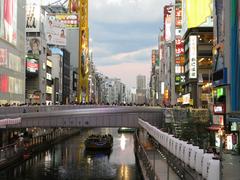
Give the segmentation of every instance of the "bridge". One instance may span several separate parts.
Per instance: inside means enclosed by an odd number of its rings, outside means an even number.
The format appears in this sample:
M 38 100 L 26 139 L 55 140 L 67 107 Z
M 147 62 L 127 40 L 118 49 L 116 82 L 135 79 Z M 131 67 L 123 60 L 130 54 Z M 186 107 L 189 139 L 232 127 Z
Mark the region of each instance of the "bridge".
M 9 125 L 8 124 L 8 128 L 16 128 L 39 127 L 49 128 L 58 127 L 65 127 L 69 128 L 78 127 L 82 128 L 105 127 L 139 127 L 138 118 L 144 119 L 147 122 L 157 127 L 161 127 L 164 121 L 164 109 L 157 107 L 149 107 L 109 106 L 90 106 L 82 108 L 81 106 L 70 106 L 64 107 L 50 107 L 45 109 L 40 107 L 31 112 L 28 108 L 25 112 L 21 106 L 21 110 L 14 110 L 20 113 L 13 113 L 11 112 L 0 115 L 0 119 L 9 119 L 20 118 L 19 124 Z

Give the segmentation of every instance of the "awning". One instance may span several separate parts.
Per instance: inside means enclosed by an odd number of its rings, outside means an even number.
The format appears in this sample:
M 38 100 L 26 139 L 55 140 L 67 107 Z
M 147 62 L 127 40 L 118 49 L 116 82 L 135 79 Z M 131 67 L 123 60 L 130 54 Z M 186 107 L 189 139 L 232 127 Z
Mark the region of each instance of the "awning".
M 224 128 L 222 126 L 218 125 L 212 125 L 209 127 L 207 127 L 208 130 L 213 131 L 219 131 L 217 130 Z

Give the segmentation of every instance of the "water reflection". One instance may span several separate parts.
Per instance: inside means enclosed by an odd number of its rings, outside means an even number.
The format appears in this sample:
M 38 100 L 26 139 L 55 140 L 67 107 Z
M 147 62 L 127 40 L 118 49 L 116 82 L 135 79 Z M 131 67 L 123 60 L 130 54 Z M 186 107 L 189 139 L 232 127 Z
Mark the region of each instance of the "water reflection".
M 94 129 L 85 132 L 82 134 L 57 145 L 51 149 L 36 156 L 14 168 L 9 168 L 0 172 L 0 179 L 3 180 L 53 180 L 71 180 L 88 179 L 92 180 L 103 179 L 110 179 L 115 180 L 120 179 L 129 180 L 127 179 L 137 180 L 141 179 L 135 162 L 135 158 L 133 148 L 133 136 L 130 134 L 118 134 L 116 129 Z M 84 140 L 91 134 L 112 134 L 114 139 L 113 147 L 111 151 L 85 151 L 84 144 Z
M 126 138 L 125 138 L 124 134 L 121 135 L 120 144 L 121 150 L 124 151 L 125 149 L 126 142 Z

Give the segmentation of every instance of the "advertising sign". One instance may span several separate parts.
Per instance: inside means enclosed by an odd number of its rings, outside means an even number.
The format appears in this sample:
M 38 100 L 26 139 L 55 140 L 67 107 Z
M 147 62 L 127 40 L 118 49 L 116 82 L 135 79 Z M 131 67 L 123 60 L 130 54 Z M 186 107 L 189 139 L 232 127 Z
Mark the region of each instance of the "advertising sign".
M 225 105 L 221 104 L 219 105 L 214 105 L 213 108 L 213 112 L 216 114 L 224 114 L 226 112 L 225 107 Z
M 26 60 L 26 69 L 28 73 L 38 73 L 39 67 L 38 60 L 35 59 L 30 57 L 27 57 Z
M 46 79 L 51 81 L 52 79 L 52 75 L 48 73 L 46 73 Z
M 25 24 L 26 32 L 39 32 L 40 30 L 39 25 L 40 27 L 40 4 L 38 4 L 36 0 L 27 0 L 26 5 L 26 20 Z
M 190 104 L 190 93 L 189 93 L 187 94 L 186 94 L 182 96 L 183 102 L 182 104 L 185 105 L 186 104 Z
M 178 84 L 182 83 L 180 84 L 185 83 L 185 76 L 183 75 L 175 75 L 175 85 L 180 85 Z
M 55 16 L 55 19 L 63 23 L 64 23 L 66 29 L 67 28 L 71 29 L 74 28 L 78 28 L 79 26 L 79 19 L 78 14 L 74 14 L 72 13 L 70 14 L 65 13 L 61 14 L 50 14 L 48 15 Z
M 182 35 L 184 35 L 188 28 L 201 27 L 212 27 L 213 25 L 213 17 L 212 19 L 213 13 L 213 0 L 186 0 L 184 1 L 183 2 L 182 10 L 183 14 L 183 20 Z
M 0 3 L 0 38 L 1 38 L 5 40 L 14 45 L 16 45 L 17 41 L 17 0 L 1 0 Z
M 158 54 L 158 50 L 152 50 L 152 65 L 155 65 L 156 63 L 157 58 Z
M 0 74 L 0 92 L 3 93 L 8 93 L 8 89 L 9 79 L 8 75 L 4 74 Z
M 8 118 L 9 119 L 1 119 L 0 122 L 0 126 L 12 125 L 21 123 L 21 118 L 16 118 L 12 119 Z
M 52 62 L 49 60 L 47 60 L 47 66 L 51 68 L 52 68 Z
M 164 82 L 161 82 L 161 93 L 163 96 L 165 87 L 164 85 Z
M 39 59 L 39 55 L 41 54 L 41 41 L 40 37 L 26 37 L 26 53 L 32 56 L 36 59 Z
M 189 79 L 193 79 L 197 78 L 197 36 L 190 36 L 189 39 Z
M 56 17 L 54 16 L 49 15 L 48 17 L 47 15 L 47 20 L 45 26 L 46 28 L 47 44 L 63 46 L 67 45 L 66 44 L 66 31 L 65 24 L 62 22 L 56 19 Z
M 213 124 L 215 125 L 219 125 L 223 126 L 224 124 L 224 116 L 222 115 L 213 115 Z
M 52 87 L 50 86 L 46 86 L 46 93 L 51 94 L 52 94 Z
M 0 48 L 0 66 L 7 66 L 7 49 L 4 49 Z
M 164 6 L 164 35 L 165 41 L 170 41 L 171 39 L 171 15 L 173 8 L 173 6 L 171 5 L 166 5 L 168 6 Z

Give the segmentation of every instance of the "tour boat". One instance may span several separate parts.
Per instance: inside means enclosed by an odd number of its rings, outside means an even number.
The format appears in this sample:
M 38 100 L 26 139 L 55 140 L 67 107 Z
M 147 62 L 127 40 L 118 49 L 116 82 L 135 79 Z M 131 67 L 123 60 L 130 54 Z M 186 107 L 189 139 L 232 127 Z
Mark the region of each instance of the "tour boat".
M 132 133 L 136 132 L 136 128 L 132 128 L 122 127 L 118 129 L 118 133 Z
M 95 150 L 107 149 L 111 149 L 113 145 L 113 139 L 112 135 L 108 134 L 106 135 L 92 135 L 88 137 L 85 141 L 85 147 L 86 149 Z

